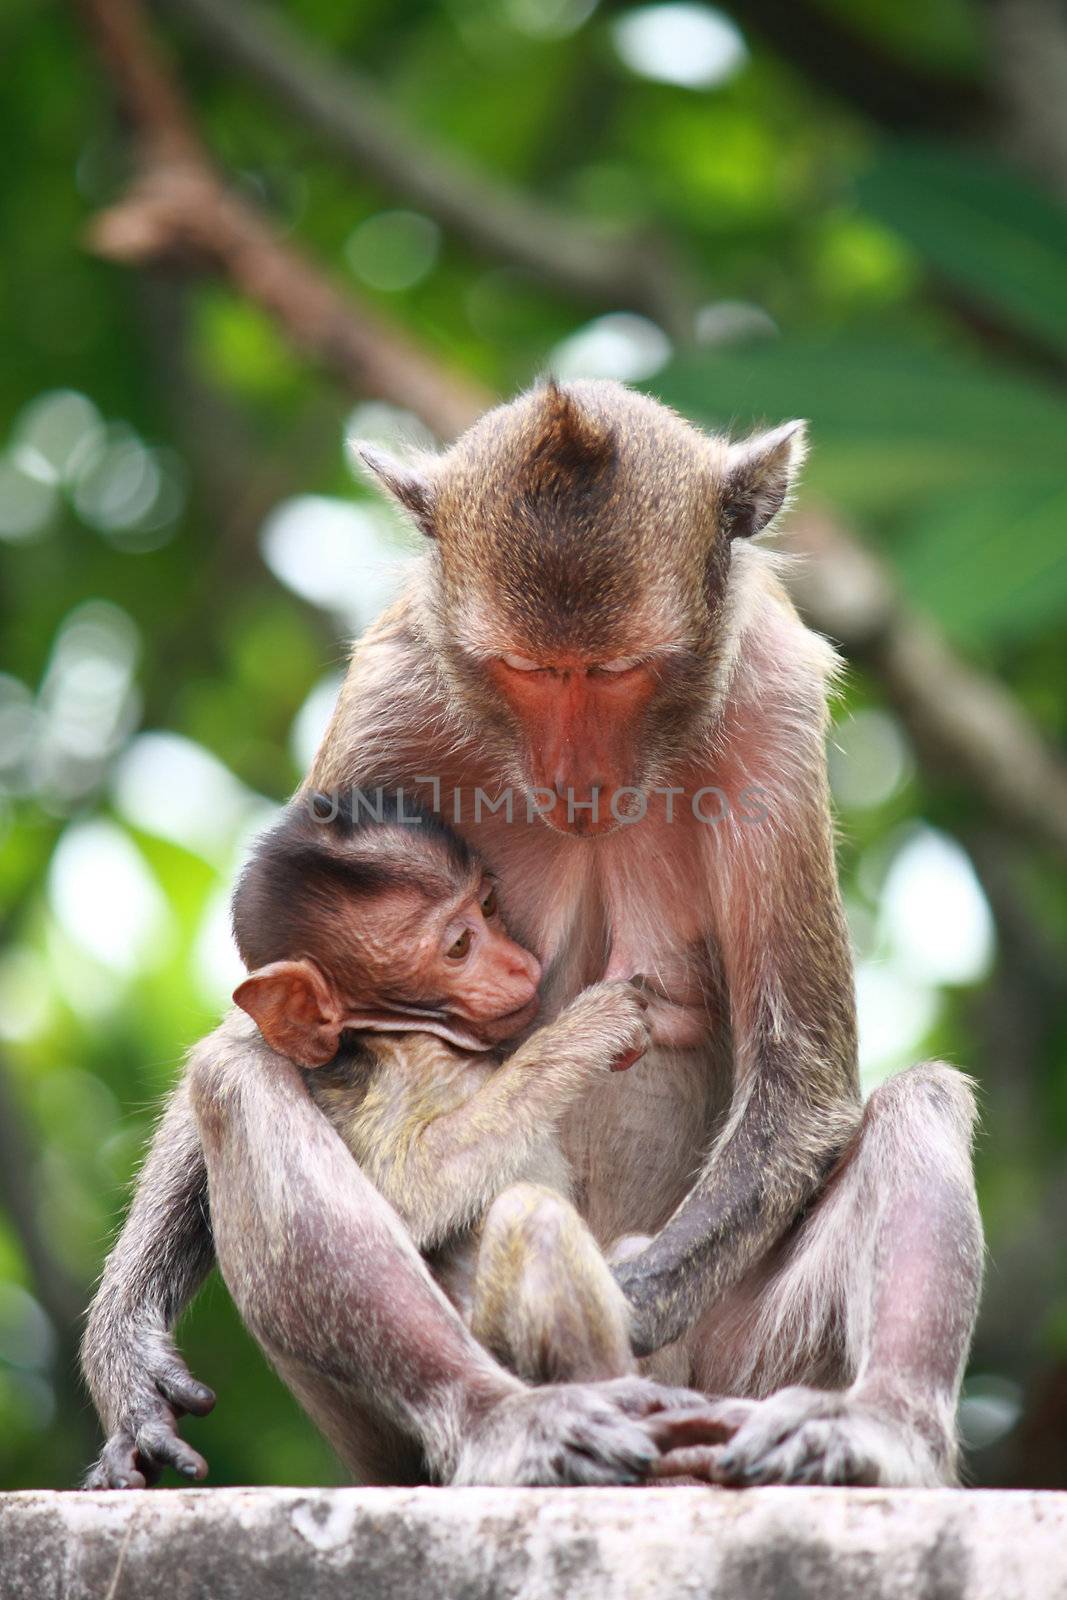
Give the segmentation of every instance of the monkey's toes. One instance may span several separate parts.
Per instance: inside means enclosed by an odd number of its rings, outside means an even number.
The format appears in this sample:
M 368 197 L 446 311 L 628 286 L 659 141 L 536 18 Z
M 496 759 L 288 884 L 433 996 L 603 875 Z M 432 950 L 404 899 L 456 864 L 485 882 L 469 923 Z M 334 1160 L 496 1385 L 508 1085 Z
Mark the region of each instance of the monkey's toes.
M 195 1481 L 203 1480 L 208 1474 L 208 1465 L 205 1459 L 182 1439 L 166 1421 L 154 1421 L 139 1428 L 136 1437 L 137 1454 L 158 1469 L 166 1466 Z
M 652 1480 L 681 1480 L 704 1483 L 718 1483 L 722 1480 L 719 1465 L 723 1447 L 711 1445 L 692 1445 L 669 1450 L 654 1462 L 649 1475 Z
M 144 1489 L 156 1480 L 149 1471 L 142 1471 L 133 1437 L 126 1433 L 119 1433 L 108 1439 L 96 1461 L 85 1477 L 83 1488 L 87 1490 L 107 1490 Z
M 717 1461 L 719 1481 L 740 1486 L 776 1483 L 867 1486 L 924 1486 L 942 1481 L 930 1447 L 912 1430 L 847 1393 L 829 1393 L 797 1387 L 752 1404 L 752 1415 L 738 1430 Z

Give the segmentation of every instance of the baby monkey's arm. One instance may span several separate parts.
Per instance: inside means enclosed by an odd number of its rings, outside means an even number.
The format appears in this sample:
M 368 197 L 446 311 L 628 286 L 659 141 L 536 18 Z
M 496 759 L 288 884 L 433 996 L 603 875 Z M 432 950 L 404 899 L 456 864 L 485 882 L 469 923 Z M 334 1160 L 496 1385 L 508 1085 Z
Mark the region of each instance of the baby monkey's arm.
M 467 1074 L 484 1071 L 477 1059 L 456 1069 L 454 1056 L 429 1036 L 421 1036 L 415 1050 L 391 1052 L 383 1061 L 358 1112 L 346 1124 L 343 1132 L 363 1170 L 404 1219 L 419 1249 L 424 1251 L 480 1218 L 498 1193 L 522 1173 L 539 1138 L 553 1130 L 571 1102 L 601 1074 L 633 1063 L 648 1046 L 645 1001 L 633 984 L 611 981 L 587 988 L 554 1021 L 538 1030 L 471 1094 Z

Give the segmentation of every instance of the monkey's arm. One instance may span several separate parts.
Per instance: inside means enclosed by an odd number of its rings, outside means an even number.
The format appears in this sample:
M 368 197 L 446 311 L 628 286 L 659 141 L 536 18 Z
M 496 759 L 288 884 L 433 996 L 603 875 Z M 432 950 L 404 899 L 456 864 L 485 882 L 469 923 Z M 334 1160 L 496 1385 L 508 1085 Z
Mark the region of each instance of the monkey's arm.
M 428 1055 L 421 1064 L 395 1056 L 365 1101 L 355 1122 L 354 1151 L 370 1178 L 403 1218 L 420 1250 L 428 1249 L 480 1218 L 496 1195 L 523 1172 L 538 1141 L 553 1131 L 573 1099 L 622 1058 L 642 1052 L 648 1041 L 644 999 L 629 983 L 611 982 L 587 988 L 552 1022 L 536 1032 L 466 1100 L 448 1103 L 439 1081 L 440 1061 Z
M 811 683 L 776 707 L 768 691 L 762 704 L 735 709 L 726 731 L 733 741 L 716 773 L 737 820 L 745 809 L 744 791 L 759 786 L 759 821 L 732 820 L 707 833 L 717 906 L 713 935 L 725 976 L 734 1056 L 734 1087 L 730 1113 L 690 1194 L 645 1251 L 615 1270 L 634 1311 L 634 1349 L 642 1355 L 676 1339 L 780 1234 L 811 1198 L 860 1118 L 853 981 L 849 942 L 837 881 L 825 770 L 822 685 Z M 767 678 L 752 667 L 751 680 L 765 688 Z
M 192 1378 L 174 1347 L 169 1332 L 213 1265 L 214 1252 L 207 1212 L 205 1163 L 185 1078 L 169 1100 L 141 1172 L 129 1216 L 107 1261 L 90 1310 L 81 1352 L 86 1381 L 108 1437 L 102 1454 L 89 1476 L 88 1487 L 138 1487 L 155 1481 L 166 1464 L 195 1479 L 205 1476 L 207 1463 L 178 1436 L 176 1422 L 186 1412 L 203 1415 L 215 1404 L 212 1392 Z

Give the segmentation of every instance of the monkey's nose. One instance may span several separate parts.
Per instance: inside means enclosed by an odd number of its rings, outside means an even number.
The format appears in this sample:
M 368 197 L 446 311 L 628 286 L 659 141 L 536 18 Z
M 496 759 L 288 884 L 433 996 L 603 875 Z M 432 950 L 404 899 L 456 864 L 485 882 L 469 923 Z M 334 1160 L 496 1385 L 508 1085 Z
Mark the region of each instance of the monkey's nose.
M 570 770 L 557 772 L 553 785 L 557 798 L 566 804 L 569 800 L 574 806 L 591 803 L 595 794 L 604 795 L 607 791 L 607 781 L 600 776 L 595 776 L 590 779 L 576 783 Z
M 527 978 L 535 991 L 541 981 L 542 971 L 541 963 L 531 952 L 522 951 L 522 964 L 516 964 L 515 975 Z

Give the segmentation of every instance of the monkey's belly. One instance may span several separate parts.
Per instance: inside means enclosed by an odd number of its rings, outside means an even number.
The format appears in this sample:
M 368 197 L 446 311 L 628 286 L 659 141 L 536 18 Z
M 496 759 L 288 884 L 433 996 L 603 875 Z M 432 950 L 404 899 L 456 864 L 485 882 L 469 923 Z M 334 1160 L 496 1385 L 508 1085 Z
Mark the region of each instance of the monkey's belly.
M 568 1114 L 561 1131 L 563 1149 L 571 1168 L 574 1202 L 603 1248 L 624 1234 L 657 1232 L 687 1193 L 711 1143 L 717 1120 L 728 1098 L 729 1076 L 720 1070 L 715 1042 L 704 1039 L 699 1049 L 654 1048 L 628 1072 L 611 1075 Z

